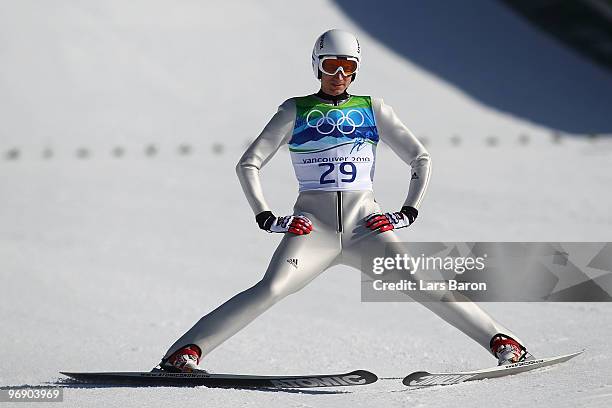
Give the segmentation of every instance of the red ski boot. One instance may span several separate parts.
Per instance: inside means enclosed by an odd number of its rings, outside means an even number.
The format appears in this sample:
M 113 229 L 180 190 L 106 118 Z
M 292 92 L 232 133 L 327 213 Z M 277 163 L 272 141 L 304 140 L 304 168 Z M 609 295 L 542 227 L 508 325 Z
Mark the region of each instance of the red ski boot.
M 491 339 L 490 346 L 491 351 L 498 359 L 498 365 L 506 365 L 526 360 L 533 359 L 533 356 L 527 352 L 526 348 L 509 336 L 498 333 Z
M 159 365 L 160 369 L 164 371 L 179 373 L 205 373 L 207 372 L 198 366 L 201 354 L 201 351 L 199 347 L 195 345 L 188 345 L 174 352 L 170 357 L 162 359 L 161 363 Z

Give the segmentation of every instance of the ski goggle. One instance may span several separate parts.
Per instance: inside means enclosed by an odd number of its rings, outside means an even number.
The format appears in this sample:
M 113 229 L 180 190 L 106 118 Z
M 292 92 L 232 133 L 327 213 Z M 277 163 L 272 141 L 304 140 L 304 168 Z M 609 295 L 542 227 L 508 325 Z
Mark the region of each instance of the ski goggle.
M 344 76 L 350 76 L 358 72 L 359 68 L 359 61 L 355 58 L 349 57 L 325 56 L 320 58 L 319 63 L 319 69 L 324 73 L 328 75 L 336 75 L 340 70 Z

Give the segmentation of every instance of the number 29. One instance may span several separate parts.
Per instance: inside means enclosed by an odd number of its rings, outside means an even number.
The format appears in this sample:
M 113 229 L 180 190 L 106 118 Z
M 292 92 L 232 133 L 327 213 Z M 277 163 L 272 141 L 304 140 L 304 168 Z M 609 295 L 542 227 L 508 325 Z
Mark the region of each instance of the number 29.
M 357 168 L 353 163 L 349 162 L 343 162 L 339 164 L 339 171 L 344 175 L 349 177 L 347 178 L 341 178 L 340 181 L 348 183 L 353 182 L 356 178 L 357 172 Z M 318 167 L 325 167 L 327 168 L 322 174 L 320 178 L 320 184 L 327 184 L 334 183 L 337 181 L 332 178 L 325 178 L 332 173 L 335 169 L 336 164 L 332 163 L 320 163 Z

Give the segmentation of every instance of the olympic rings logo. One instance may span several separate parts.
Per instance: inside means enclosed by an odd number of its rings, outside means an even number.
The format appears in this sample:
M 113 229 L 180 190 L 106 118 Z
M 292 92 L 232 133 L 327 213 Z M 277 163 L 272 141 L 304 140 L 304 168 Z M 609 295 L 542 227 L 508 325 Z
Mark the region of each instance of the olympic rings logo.
M 325 115 L 321 110 L 314 109 L 309 112 L 306 118 L 307 126 L 311 128 L 316 128 L 319 133 L 325 135 L 331 134 L 336 129 L 341 133 L 345 135 L 353 133 L 356 129 L 364 124 L 365 120 L 364 116 L 358 109 L 352 109 L 344 113 L 341 109 L 330 109 Z M 346 131 L 345 132 L 344 127 L 349 127 L 350 130 Z

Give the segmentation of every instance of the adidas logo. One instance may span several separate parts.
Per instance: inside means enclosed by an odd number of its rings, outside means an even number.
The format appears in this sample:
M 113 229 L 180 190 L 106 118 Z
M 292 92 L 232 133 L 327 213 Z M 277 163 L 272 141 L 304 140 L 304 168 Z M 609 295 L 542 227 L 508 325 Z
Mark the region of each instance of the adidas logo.
M 412 175 L 411 179 L 413 180 L 418 179 L 419 179 L 419 177 L 415 171 Z
M 298 267 L 298 259 L 296 258 L 291 258 L 286 260 L 286 262 L 287 262 L 293 266 L 297 269 Z

